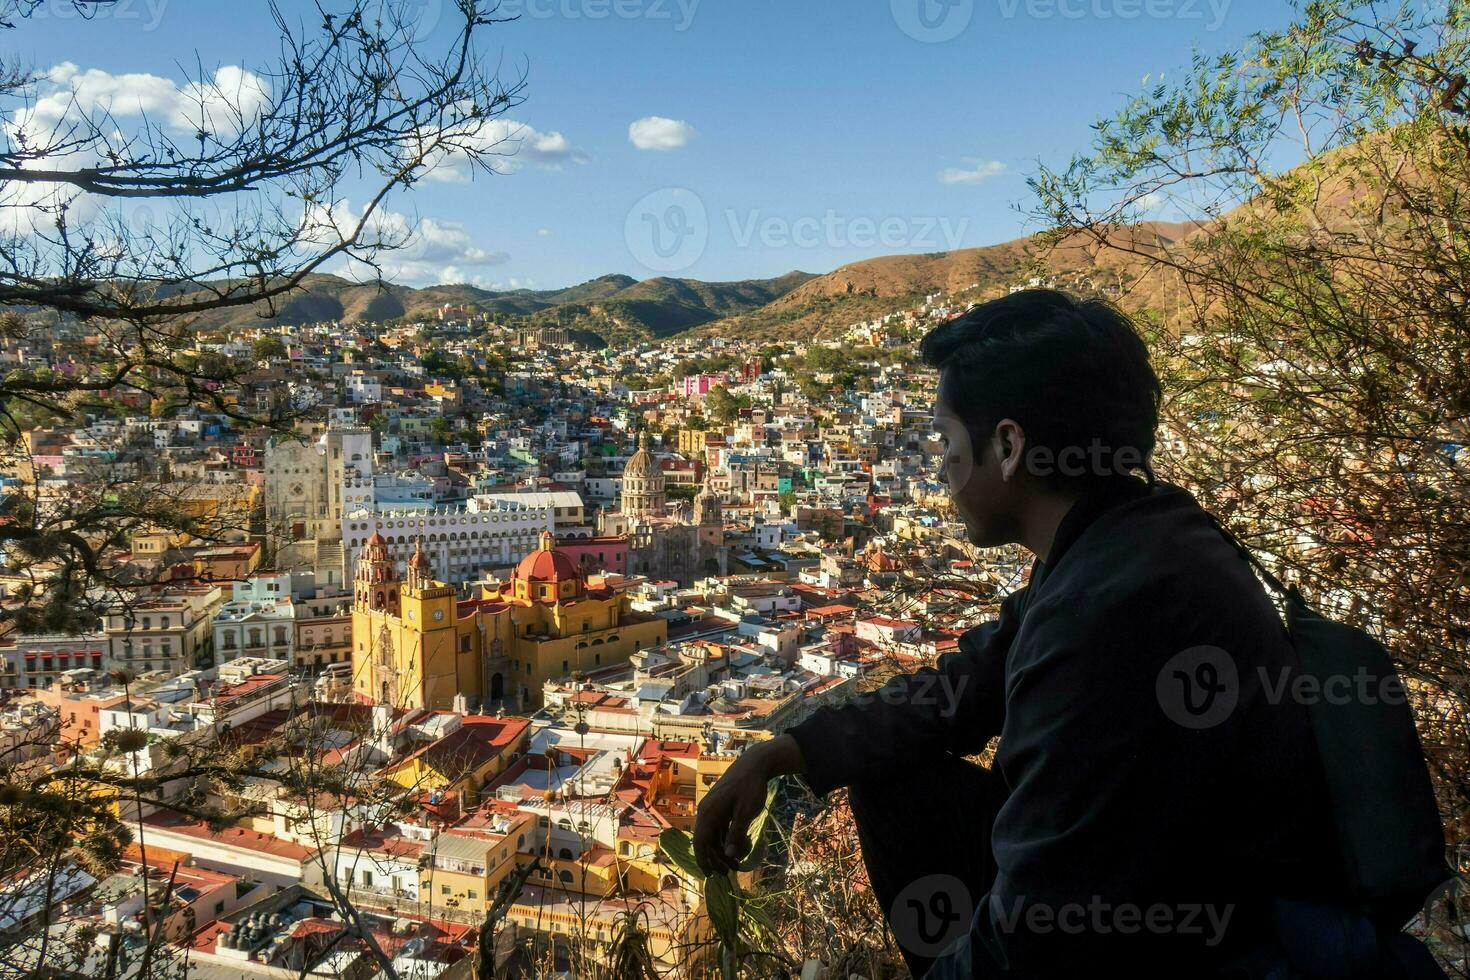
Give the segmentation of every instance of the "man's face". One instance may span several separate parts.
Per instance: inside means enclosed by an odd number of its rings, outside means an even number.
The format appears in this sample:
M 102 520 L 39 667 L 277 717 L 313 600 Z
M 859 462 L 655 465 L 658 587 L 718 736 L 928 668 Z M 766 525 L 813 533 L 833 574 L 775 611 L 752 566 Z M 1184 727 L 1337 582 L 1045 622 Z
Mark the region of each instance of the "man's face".
M 977 441 L 978 433 L 972 434 L 953 407 L 947 373 L 942 376 L 934 412 L 933 429 L 941 438 L 944 445 L 938 479 L 947 484 L 958 515 L 965 525 L 968 539 L 977 546 L 994 547 L 1015 541 L 1014 501 L 1015 485 L 1003 479 L 1000 455 L 992 432 Z

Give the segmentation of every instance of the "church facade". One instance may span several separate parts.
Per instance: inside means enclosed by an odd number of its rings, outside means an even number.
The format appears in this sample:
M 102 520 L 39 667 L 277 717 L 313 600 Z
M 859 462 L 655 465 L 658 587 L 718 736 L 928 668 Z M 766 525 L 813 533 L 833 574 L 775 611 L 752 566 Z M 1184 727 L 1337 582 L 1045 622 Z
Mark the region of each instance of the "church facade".
M 706 480 L 691 509 L 686 502 L 668 506 L 665 478 L 649 450 L 646 431 L 640 435 L 639 447 L 624 469 L 619 511 L 599 515 L 598 534 L 627 538 L 626 573 L 676 581 L 686 585 L 705 576 L 726 574 L 729 550 L 725 544 L 721 502 Z
M 376 534 L 365 544 L 354 578 L 352 693 L 361 701 L 411 708 L 448 709 L 462 696 L 470 707 L 530 710 L 540 706 L 545 682 L 626 661 L 635 651 L 665 644 L 667 623 L 631 611 L 630 597 L 583 576 L 576 561 L 556 548 L 552 534 L 543 532 L 538 549 L 521 560 L 509 582 L 474 599 L 459 600 L 455 588 L 433 579 L 429 561 L 420 549 L 409 561 L 406 577 L 400 582 L 386 541 Z

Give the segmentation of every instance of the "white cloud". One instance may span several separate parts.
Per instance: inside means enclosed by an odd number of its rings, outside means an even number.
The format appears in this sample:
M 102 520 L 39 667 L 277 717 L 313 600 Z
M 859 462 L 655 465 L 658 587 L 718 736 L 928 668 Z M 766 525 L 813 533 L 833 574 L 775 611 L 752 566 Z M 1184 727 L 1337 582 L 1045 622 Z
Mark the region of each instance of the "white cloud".
M 553 233 L 549 228 L 539 228 L 537 231 L 537 235 L 540 237 L 551 237 Z
M 270 90 L 267 81 L 247 70 L 234 66 L 223 66 L 216 71 L 211 82 L 203 85 L 193 81 L 182 90 L 174 117 L 187 119 L 187 125 L 196 130 L 203 128 L 210 131 L 237 133 L 243 126 L 248 126 L 269 108 Z
M 966 185 L 977 184 L 1006 172 L 1007 168 L 1005 164 L 998 161 L 975 158 L 966 158 L 966 162 L 970 164 L 969 168 L 950 167 L 940 171 L 939 180 L 946 185 Z
M 24 133 L 32 145 L 42 145 L 62 124 L 84 118 L 99 120 L 106 115 L 115 120 L 147 119 L 154 124 L 180 132 L 191 132 L 203 128 L 211 132 L 234 132 L 257 117 L 270 103 L 269 81 L 239 66 L 222 66 L 206 82 L 193 81 L 181 88 L 173 79 L 146 73 L 115 74 L 101 69 L 82 69 L 70 62 L 62 62 L 45 72 L 33 106 L 16 113 L 9 125 L 12 139 Z
M 1132 203 L 1137 210 L 1145 213 L 1152 212 L 1162 209 L 1168 201 L 1163 193 L 1155 191 L 1145 194 Z
M 232 135 L 255 120 L 271 104 L 268 81 L 238 66 L 221 66 L 207 82 L 190 82 L 181 88 L 173 79 L 146 73 L 113 73 L 98 69 L 83 69 L 71 62 L 58 63 L 39 76 L 33 103 L 14 112 L 4 126 L 10 144 L 40 154 L 56 142 L 68 143 L 67 152 L 40 155 L 26 164 L 31 170 L 74 170 L 102 164 L 109 150 L 125 153 L 130 134 L 123 127 L 146 122 L 177 137 L 200 131 Z M 100 217 L 104 198 L 65 185 L 25 182 L 6 186 L 0 194 L 0 232 L 24 234 L 53 234 L 61 214 L 74 230 Z M 89 127 L 95 127 L 95 138 L 88 140 Z
M 542 132 L 527 124 L 502 117 L 478 123 L 475 128 L 457 136 L 457 142 L 479 153 L 493 154 L 497 159 L 491 161 L 495 170 L 504 173 L 516 172 L 531 164 L 554 170 L 566 163 L 586 163 L 587 155 L 574 147 L 562 132 Z M 429 177 L 444 182 L 460 182 L 468 179 L 470 172 L 468 157 L 460 150 L 452 150 L 442 154 L 430 162 Z
M 656 116 L 651 116 L 634 121 L 629 127 L 629 139 L 636 148 L 648 151 L 667 151 L 682 148 L 699 135 L 695 128 L 685 121 Z
M 407 285 L 420 286 L 444 283 L 469 283 L 489 289 L 486 270 L 506 263 L 511 259 L 505 252 L 487 250 L 476 245 L 464 226 L 458 222 L 431 218 L 412 218 L 402 213 L 378 209 L 369 219 L 362 238 L 363 245 L 399 245 L 378 253 L 376 260 L 385 279 Z M 361 213 L 345 200 L 331 209 L 318 208 L 308 215 L 308 221 L 317 228 L 311 239 L 323 242 L 348 234 L 361 218 Z M 349 260 L 338 270 L 354 278 L 371 278 L 375 272 L 365 263 Z

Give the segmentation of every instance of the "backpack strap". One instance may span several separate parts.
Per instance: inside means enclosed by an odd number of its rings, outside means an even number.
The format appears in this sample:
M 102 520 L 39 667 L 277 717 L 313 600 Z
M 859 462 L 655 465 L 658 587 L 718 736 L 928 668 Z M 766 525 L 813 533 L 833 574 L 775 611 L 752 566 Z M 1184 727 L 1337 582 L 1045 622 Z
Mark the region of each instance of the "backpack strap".
M 1265 582 L 1272 592 L 1285 601 L 1287 632 L 1294 634 L 1297 609 L 1307 608 L 1304 598 L 1296 585 L 1286 586 L 1253 554 L 1249 548 L 1212 513 L 1205 511 L 1206 515 L 1216 529 Z

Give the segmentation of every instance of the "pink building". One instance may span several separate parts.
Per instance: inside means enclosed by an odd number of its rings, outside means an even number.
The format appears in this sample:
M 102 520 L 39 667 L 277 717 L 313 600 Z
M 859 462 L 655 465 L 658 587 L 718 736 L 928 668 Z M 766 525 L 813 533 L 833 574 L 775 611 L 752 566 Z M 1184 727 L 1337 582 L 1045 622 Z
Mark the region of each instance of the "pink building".
M 682 396 L 686 398 L 695 397 L 702 397 L 708 394 L 713 387 L 727 383 L 728 379 L 725 375 L 693 375 L 684 377 L 680 382 Z
M 570 556 L 586 574 L 602 571 L 627 575 L 627 558 L 628 542 L 625 536 L 599 536 L 590 538 L 570 537 L 557 539 L 556 549 Z

